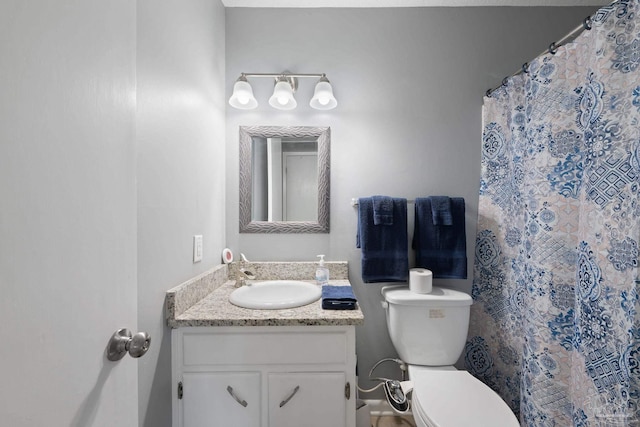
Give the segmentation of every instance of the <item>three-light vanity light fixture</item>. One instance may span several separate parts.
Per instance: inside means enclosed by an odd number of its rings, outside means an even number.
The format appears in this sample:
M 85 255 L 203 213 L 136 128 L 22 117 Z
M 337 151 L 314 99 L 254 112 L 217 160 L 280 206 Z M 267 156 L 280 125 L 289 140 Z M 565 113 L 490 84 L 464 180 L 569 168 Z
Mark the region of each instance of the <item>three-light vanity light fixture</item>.
M 329 110 L 337 107 L 337 101 L 334 96 L 332 87 L 325 74 L 301 74 L 281 73 L 277 74 L 259 73 L 242 73 L 234 84 L 233 93 L 229 100 L 229 104 L 233 107 L 239 109 L 247 110 L 256 108 L 258 103 L 253 94 L 253 90 L 247 78 L 260 77 L 275 78 L 275 85 L 273 93 L 269 100 L 269 104 L 274 108 L 282 110 L 289 110 L 294 109 L 297 105 L 294 94 L 298 88 L 298 78 L 320 78 L 316 84 L 313 97 L 310 101 L 310 106 L 315 109 L 322 110 Z

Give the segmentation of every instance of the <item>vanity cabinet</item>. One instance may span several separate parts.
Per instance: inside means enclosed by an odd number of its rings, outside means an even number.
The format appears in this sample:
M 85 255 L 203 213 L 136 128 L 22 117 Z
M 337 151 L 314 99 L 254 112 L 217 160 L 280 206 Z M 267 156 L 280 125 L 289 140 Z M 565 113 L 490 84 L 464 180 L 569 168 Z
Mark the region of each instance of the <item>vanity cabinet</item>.
M 355 326 L 238 326 L 184 327 L 172 330 L 173 427 L 230 427 L 355 427 Z
M 301 373 L 268 373 L 268 398 L 269 426 L 288 427 L 298 427 L 302 425 L 310 427 L 346 426 L 346 398 L 344 393 L 346 381 L 346 376 L 344 372 L 305 372 Z
M 179 425 L 190 426 L 257 426 L 260 422 L 260 372 L 231 372 L 227 373 L 215 372 L 183 373 L 182 384 L 187 386 L 188 392 L 185 397 L 183 390 L 183 420 Z

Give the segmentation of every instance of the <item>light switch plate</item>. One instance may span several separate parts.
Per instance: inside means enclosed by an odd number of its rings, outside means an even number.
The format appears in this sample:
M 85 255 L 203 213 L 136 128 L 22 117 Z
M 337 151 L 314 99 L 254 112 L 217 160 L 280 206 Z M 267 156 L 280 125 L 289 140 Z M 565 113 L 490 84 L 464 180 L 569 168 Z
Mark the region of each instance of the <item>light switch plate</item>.
M 203 236 L 201 235 L 194 235 L 193 238 L 193 262 L 196 263 L 202 261 L 203 257 Z

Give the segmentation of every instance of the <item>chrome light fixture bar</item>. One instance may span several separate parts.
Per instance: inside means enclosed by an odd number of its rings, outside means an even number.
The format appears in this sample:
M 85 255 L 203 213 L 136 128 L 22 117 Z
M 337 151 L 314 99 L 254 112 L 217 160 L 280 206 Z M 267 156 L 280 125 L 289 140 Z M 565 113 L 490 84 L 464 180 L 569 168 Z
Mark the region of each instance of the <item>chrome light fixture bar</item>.
M 294 109 L 297 105 L 294 95 L 298 87 L 298 78 L 318 78 L 315 88 L 313 97 L 310 102 L 310 106 L 315 109 L 322 110 L 329 110 L 337 107 L 337 101 L 334 96 L 332 86 L 324 73 L 320 74 L 294 74 L 285 72 L 280 74 L 262 73 L 242 73 L 236 81 L 234 85 L 233 93 L 229 100 L 229 104 L 233 107 L 239 109 L 247 110 L 256 108 L 258 103 L 253 94 L 252 88 L 247 78 L 270 78 L 275 79 L 275 84 L 273 94 L 269 99 L 269 104 L 276 109 L 285 110 L 289 110 Z

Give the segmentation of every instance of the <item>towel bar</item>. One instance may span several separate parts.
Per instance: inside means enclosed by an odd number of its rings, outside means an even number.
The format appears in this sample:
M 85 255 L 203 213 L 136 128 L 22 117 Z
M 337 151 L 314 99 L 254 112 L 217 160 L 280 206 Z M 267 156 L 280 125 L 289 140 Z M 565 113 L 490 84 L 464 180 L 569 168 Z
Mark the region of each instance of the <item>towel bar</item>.
M 351 201 L 351 206 L 353 207 L 358 206 L 358 199 L 356 198 L 352 198 Z M 407 203 L 413 203 L 416 201 L 412 199 L 407 199 Z

